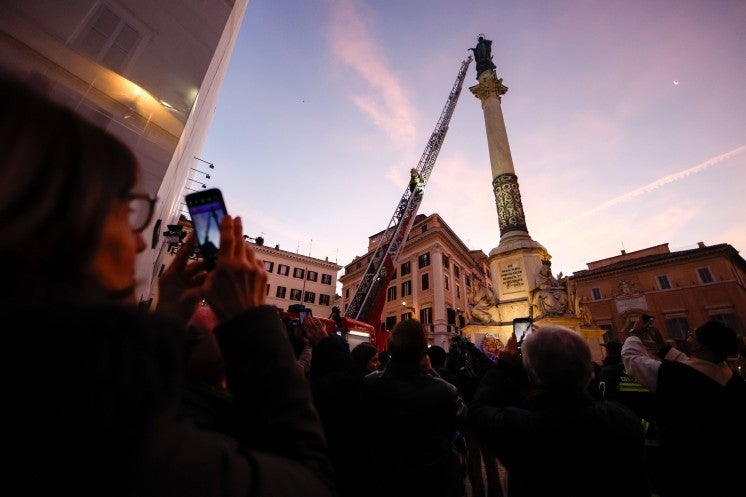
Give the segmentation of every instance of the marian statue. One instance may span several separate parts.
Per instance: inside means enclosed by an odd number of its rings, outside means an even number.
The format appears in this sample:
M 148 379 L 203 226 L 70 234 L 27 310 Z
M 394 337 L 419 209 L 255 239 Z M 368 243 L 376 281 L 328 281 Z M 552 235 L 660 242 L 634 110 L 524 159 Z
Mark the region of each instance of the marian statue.
M 555 278 L 551 272 L 551 262 L 547 260 L 543 260 L 540 272 L 536 275 L 534 287 L 531 292 L 531 303 L 534 319 L 549 316 L 562 316 L 572 312 L 569 307 L 568 293 L 566 283 L 566 278 L 560 277 L 560 279 Z
M 485 39 L 483 34 L 479 34 L 477 47 L 468 49 L 474 52 L 474 56 L 476 64 L 477 79 L 481 73 L 488 70 L 497 68 L 492 61 L 491 49 L 492 41 Z

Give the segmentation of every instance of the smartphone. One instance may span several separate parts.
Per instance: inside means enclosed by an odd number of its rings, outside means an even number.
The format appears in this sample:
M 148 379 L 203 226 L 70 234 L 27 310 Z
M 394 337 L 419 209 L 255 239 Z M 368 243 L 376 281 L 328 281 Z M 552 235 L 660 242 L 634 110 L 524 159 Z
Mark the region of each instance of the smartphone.
M 197 240 L 198 248 L 198 255 L 202 257 L 208 270 L 214 269 L 220 244 L 220 225 L 227 212 L 221 191 L 215 187 L 186 195 L 185 199 Z
M 307 317 L 312 315 L 312 313 L 311 309 L 305 308 L 307 309 L 302 309 L 298 311 L 300 324 L 302 325 L 306 318 Z
M 515 333 L 517 341 L 520 342 L 524 339 L 526 334 L 530 329 L 532 325 L 532 318 L 514 318 L 513 321 L 513 332 Z

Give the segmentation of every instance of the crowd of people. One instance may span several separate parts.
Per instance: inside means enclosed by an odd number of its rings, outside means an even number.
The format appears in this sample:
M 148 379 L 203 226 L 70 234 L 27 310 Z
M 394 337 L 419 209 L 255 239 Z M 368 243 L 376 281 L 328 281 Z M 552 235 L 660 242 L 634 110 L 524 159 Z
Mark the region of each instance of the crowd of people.
M 690 334 L 681 350 L 667 345 L 658 331 L 641 318 L 631 325 L 624 343 L 607 342 L 604 363 L 595 369 L 587 341 L 571 329 L 560 326 L 536 326 L 519 345 L 513 334 L 495 360 L 483 355 L 467 340 L 455 341 L 448 350 L 428 345 L 427 333 L 418 319 L 403 320 L 392 329 L 385 353 L 365 342 L 351 350 L 343 335 L 327 334 L 321 322 L 310 315 L 303 323 L 283 321 L 276 308 L 265 304 L 267 273 L 244 237 L 241 218 L 226 215 L 220 226 L 221 240 L 216 265 L 211 269 L 191 256 L 196 244 L 190 235 L 159 279 L 158 306 L 153 310 L 139 309 L 135 297 L 135 259 L 145 246 L 143 232 L 151 220 L 155 200 L 137 189 L 140 171 L 134 155 L 119 140 L 8 76 L 0 76 L 0 148 L 5 176 L 0 188 L 0 253 L 6 263 L 1 316 L 8 329 L 2 360 L 6 398 L 4 485 L 20 495 L 210 496 L 463 497 L 469 487 L 472 497 L 582 496 L 661 497 L 736 495 L 744 490 L 740 470 L 746 466 L 746 382 L 725 361 L 739 352 L 735 331 L 717 322 L 707 322 Z M 645 345 L 658 344 L 655 355 Z

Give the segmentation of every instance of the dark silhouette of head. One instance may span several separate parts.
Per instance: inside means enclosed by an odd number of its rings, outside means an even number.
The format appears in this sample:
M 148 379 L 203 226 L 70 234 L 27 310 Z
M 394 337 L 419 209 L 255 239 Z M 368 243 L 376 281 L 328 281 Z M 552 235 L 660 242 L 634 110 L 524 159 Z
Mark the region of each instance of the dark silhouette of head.
M 394 328 L 388 341 L 388 349 L 391 355 L 392 360 L 401 363 L 414 364 L 419 362 L 427 355 L 427 340 L 424 329 L 420 321 L 415 319 L 408 319 L 398 323 Z
M 713 362 L 721 362 L 730 356 L 735 356 L 738 352 L 738 342 L 736 334 L 734 330 L 718 321 L 711 320 L 696 329 L 694 333 L 697 342 L 712 353 Z
M 443 348 L 437 345 L 432 345 L 427 349 L 427 353 L 430 359 L 431 365 L 434 369 L 445 368 L 447 353 Z

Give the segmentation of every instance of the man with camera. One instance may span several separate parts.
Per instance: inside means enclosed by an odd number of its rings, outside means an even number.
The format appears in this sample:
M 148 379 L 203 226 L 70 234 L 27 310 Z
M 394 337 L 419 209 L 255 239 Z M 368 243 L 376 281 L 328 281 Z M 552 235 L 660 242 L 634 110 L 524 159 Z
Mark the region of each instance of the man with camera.
M 634 323 L 622 348 L 622 357 L 626 370 L 643 385 L 655 393 L 660 433 L 663 486 L 660 493 L 663 497 L 673 496 L 732 495 L 742 486 L 740 474 L 746 465 L 746 453 L 742 450 L 746 443 L 746 384 L 726 363 L 726 358 L 737 353 L 737 338 L 734 330 L 717 321 L 709 321 L 688 334 L 684 346 L 687 353 L 667 345 L 650 319 L 639 319 Z M 656 358 L 646 350 L 641 337 L 648 335 L 660 347 Z

